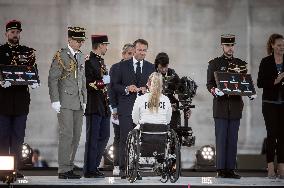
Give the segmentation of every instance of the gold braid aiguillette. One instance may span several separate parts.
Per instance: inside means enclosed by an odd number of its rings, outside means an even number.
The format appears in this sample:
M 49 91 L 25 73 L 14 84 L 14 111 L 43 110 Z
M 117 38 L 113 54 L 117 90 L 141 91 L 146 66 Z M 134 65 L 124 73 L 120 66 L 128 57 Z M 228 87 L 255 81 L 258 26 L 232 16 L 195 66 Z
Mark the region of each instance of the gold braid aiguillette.
M 57 52 L 54 57 L 54 59 L 57 59 L 58 63 L 63 69 L 64 71 L 68 72 L 68 73 L 60 78 L 60 80 L 66 79 L 74 70 L 74 75 L 76 79 L 77 70 L 76 72 L 76 62 L 75 64 L 74 60 L 71 59 L 70 62 L 70 67 L 68 68 L 64 65 L 63 61 L 60 56 L 60 52 L 62 51 L 57 51 Z

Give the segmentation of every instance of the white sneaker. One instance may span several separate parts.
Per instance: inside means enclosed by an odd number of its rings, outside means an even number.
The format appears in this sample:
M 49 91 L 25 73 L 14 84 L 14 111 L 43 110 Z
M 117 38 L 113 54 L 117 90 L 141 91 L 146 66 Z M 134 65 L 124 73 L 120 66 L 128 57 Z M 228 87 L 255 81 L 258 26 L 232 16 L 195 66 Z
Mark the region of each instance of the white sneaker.
M 119 176 L 120 173 L 119 166 L 114 166 L 113 171 L 113 176 Z

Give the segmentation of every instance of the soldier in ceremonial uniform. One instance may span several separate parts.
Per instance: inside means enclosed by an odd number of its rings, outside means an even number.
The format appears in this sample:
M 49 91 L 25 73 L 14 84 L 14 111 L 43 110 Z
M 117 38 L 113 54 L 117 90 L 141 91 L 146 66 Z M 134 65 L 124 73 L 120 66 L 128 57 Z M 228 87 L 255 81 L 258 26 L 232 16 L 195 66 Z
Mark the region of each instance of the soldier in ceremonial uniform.
M 238 136 L 238 132 L 240 124 L 240 120 L 242 116 L 243 105 L 242 97 L 237 95 L 226 95 L 220 90 L 217 87 L 214 75 L 215 71 L 225 72 L 240 73 L 247 73 L 247 63 L 244 61 L 233 56 L 234 52 L 235 36 L 230 34 L 226 35 L 221 35 L 221 44 L 223 52 L 222 56 L 209 61 L 207 72 L 207 88 L 210 93 L 214 96 L 213 103 L 213 115 L 215 123 L 216 149 L 216 159 L 217 177 L 226 178 L 233 178 L 238 179 L 242 177 L 235 172 L 236 162 L 237 146 Z M 252 99 L 256 96 L 252 96 L 251 99 Z
M 27 116 L 29 112 L 30 98 L 29 88 L 27 85 L 11 85 L 11 82 L 7 81 L 0 81 L 0 105 L 1 103 L 0 112 L 0 155 L 14 155 L 19 169 L 20 166 L 21 147 L 24 141 L 26 124 Z M 6 25 L 6 33 L 7 43 L 0 46 L 0 65 L 19 65 L 36 66 L 34 49 L 25 46 L 19 45 L 20 35 L 22 30 L 21 26 L 21 22 L 16 20 L 11 20 Z M 30 86 L 33 89 L 39 87 L 39 83 L 35 83 Z M 24 176 L 18 172 L 17 177 L 22 177 Z M 1 75 L 0 76 L 0 80 L 2 80 Z
M 107 45 L 109 44 L 107 35 L 91 35 L 92 45 L 92 50 L 90 53 L 89 59 L 85 62 L 86 67 L 86 71 L 87 97 L 87 106 L 85 114 L 86 116 L 86 141 L 85 145 L 84 168 L 84 178 L 104 178 L 104 173 L 100 172 L 98 168 L 102 158 L 103 153 L 106 147 L 110 134 L 110 111 L 108 101 L 107 89 L 106 85 L 109 84 L 110 80 L 103 57 L 106 53 L 107 49 Z
M 58 179 L 78 179 L 82 177 L 73 172 L 75 155 L 79 144 L 83 121 L 83 114 L 86 107 L 87 99 L 84 58 L 80 49 L 85 39 L 85 29 L 80 27 L 68 27 L 68 46 L 56 52 L 51 65 L 49 72 L 48 82 L 50 98 L 52 103 L 52 107 L 57 113 L 59 124 L 59 135 L 58 158 L 59 167 L 58 168 Z

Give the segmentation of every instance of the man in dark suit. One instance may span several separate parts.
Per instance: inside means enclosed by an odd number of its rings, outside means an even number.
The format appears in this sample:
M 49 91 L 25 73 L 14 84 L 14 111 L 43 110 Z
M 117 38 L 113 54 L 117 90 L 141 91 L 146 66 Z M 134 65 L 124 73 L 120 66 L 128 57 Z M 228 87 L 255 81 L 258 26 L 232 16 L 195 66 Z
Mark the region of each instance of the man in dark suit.
M 112 81 L 109 85 L 109 89 L 108 91 L 110 104 L 111 106 L 112 116 L 114 133 L 114 139 L 113 143 L 114 151 L 113 163 L 114 167 L 113 170 L 113 174 L 114 176 L 118 176 L 119 174 L 119 151 L 120 131 L 120 127 L 118 124 L 117 104 L 118 103 L 117 96 L 113 90 L 112 83 Z M 122 60 L 119 62 L 112 65 L 112 66 L 109 73 L 110 75 L 111 78 L 113 73 L 113 72 L 117 71 L 118 68 L 120 63 L 126 60 L 128 60 L 132 58 L 134 54 L 134 49 L 133 44 L 128 44 L 125 44 L 122 49 Z
M 14 155 L 17 166 L 17 168 L 20 168 L 21 150 L 22 145 L 24 141 L 26 125 L 27 116 L 29 112 L 30 98 L 29 88 L 28 85 L 12 85 L 10 81 L 1 81 L 3 79 L 0 73 L 0 76 L 0 134 L 0 155 Z M 34 49 L 19 44 L 20 34 L 22 30 L 21 26 L 21 22 L 16 20 L 12 20 L 6 24 L 6 31 L 7 43 L 0 46 L 0 66 L 7 66 L 11 65 L 18 66 L 33 66 L 37 67 L 35 61 L 35 56 Z M 29 87 L 33 89 L 39 87 L 39 83 L 35 83 Z M 18 172 L 17 175 L 18 178 L 22 178 L 24 176 Z
M 92 35 L 92 50 L 90 53 L 89 59 L 85 62 L 85 67 L 87 90 L 87 106 L 85 114 L 86 116 L 86 141 L 85 145 L 84 168 L 84 178 L 103 178 L 104 174 L 98 170 L 99 165 L 101 161 L 103 153 L 107 144 L 110 134 L 110 111 L 108 106 L 107 95 L 107 88 L 106 86 L 110 81 L 104 60 L 102 57 L 107 52 L 108 38 L 106 35 Z
M 155 71 L 154 65 L 143 59 L 145 59 L 148 47 L 148 42 L 143 39 L 137 39 L 134 43 L 135 52 L 133 58 L 125 61 L 121 62 L 117 71 L 112 75 L 113 88 L 116 93 L 118 97 L 118 106 L 117 106 L 120 130 L 119 155 L 120 157 L 119 164 L 121 172 L 121 177 L 125 179 L 125 157 L 126 141 L 128 134 L 134 127 L 132 118 L 131 116 L 132 110 L 137 94 L 144 94 L 146 91 L 146 85 L 148 78 L 151 73 Z

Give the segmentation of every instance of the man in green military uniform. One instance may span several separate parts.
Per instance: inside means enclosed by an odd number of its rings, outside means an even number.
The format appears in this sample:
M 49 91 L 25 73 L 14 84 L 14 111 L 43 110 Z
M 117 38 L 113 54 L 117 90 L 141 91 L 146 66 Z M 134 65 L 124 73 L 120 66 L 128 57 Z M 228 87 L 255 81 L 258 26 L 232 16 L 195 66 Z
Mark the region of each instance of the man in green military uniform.
M 238 137 L 238 132 L 240 124 L 240 120 L 242 116 L 243 105 L 242 97 L 238 95 L 226 95 L 220 90 L 217 87 L 214 75 L 215 71 L 223 72 L 242 73 L 247 73 L 247 67 L 245 62 L 233 56 L 234 52 L 235 36 L 230 34 L 226 35 L 221 35 L 221 44 L 223 52 L 222 56 L 209 61 L 207 72 L 207 88 L 210 93 L 214 96 L 213 103 L 213 115 L 215 123 L 216 149 L 216 159 L 217 177 L 226 178 L 233 178 L 238 179 L 241 177 L 235 172 L 236 162 L 237 147 Z M 250 99 L 252 99 L 256 96 L 251 96 Z
M 87 98 L 85 73 L 84 58 L 80 49 L 85 39 L 85 29 L 80 27 L 68 27 L 68 45 L 67 47 L 56 52 L 51 65 L 49 73 L 48 82 L 50 98 L 52 103 L 52 108 L 58 113 L 59 129 L 58 164 L 59 162 L 58 173 L 58 177 L 61 179 L 78 179 L 82 177 L 73 172 L 75 155 L 78 147 L 82 129 L 83 119 L 83 114 L 86 107 Z
M 29 112 L 30 98 L 29 88 L 28 85 L 12 85 L 10 81 L 0 81 L 0 149 L 0 155 L 14 155 L 17 163 L 18 169 L 20 166 L 21 147 L 24 141 L 26 125 L 27 116 Z M 16 20 L 11 20 L 6 25 L 6 33 L 7 43 L 0 46 L 0 65 L 5 66 L 13 65 L 16 66 L 20 65 L 23 66 L 36 66 L 34 49 L 25 46 L 19 45 L 20 35 L 22 30 L 21 26 L 21 22 Z M 39 83 L 34 83 L 30 87 L 33 89 L 39 87 Z M 18 172 L 17 177 L 22 177 L 24 176 Z M 0 73 L 0 80 L 3 79 Z

